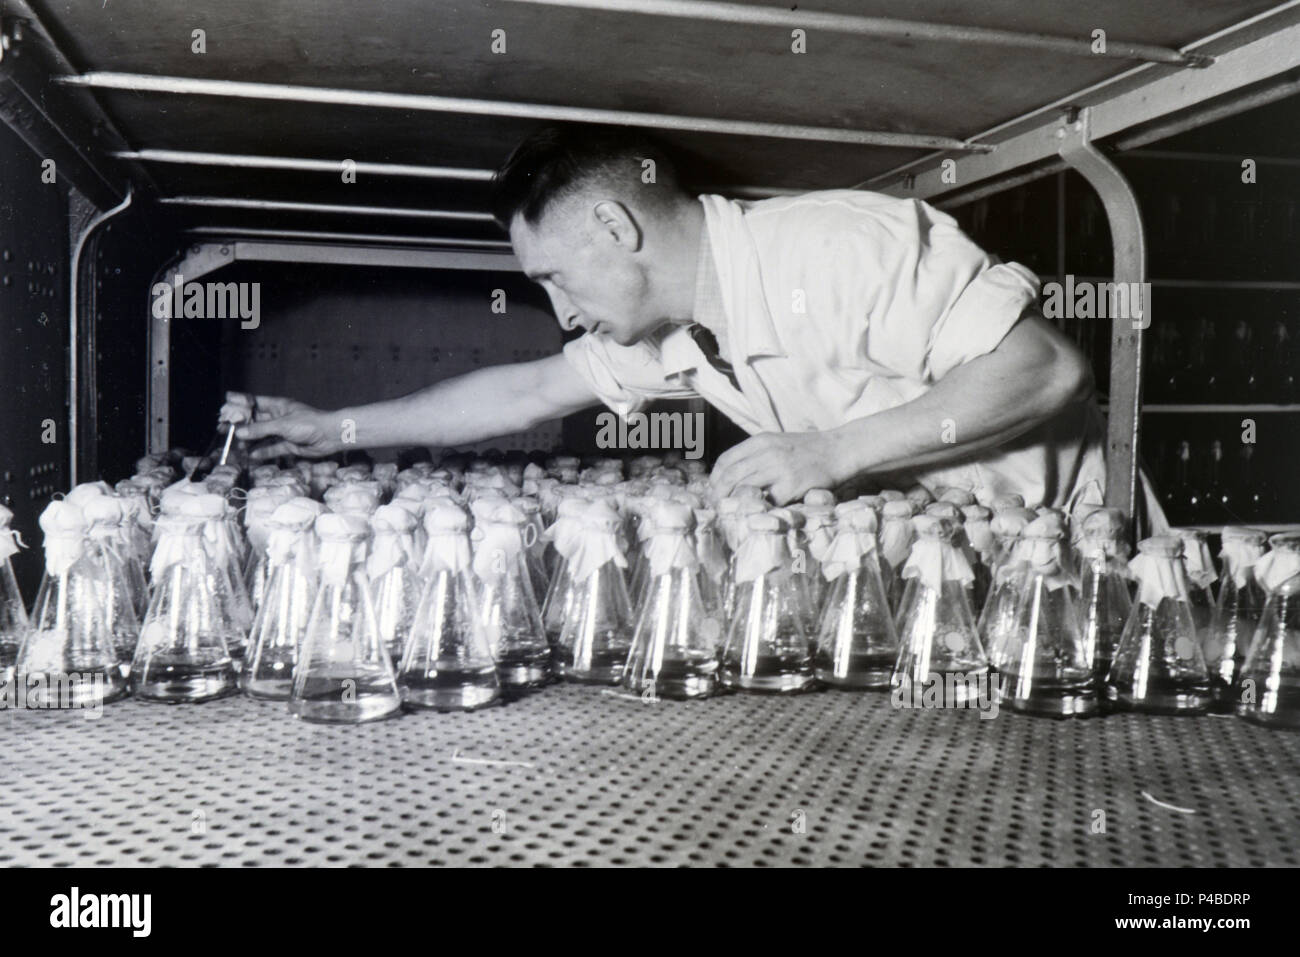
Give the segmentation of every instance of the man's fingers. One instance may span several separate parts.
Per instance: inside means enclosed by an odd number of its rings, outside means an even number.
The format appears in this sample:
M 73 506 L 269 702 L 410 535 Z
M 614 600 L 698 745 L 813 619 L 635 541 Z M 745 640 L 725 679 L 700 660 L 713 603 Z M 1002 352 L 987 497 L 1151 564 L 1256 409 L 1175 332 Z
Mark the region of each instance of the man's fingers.
M 260 420 L 245 424 L 237 428 L 236 435 L 240 440 L 251 441 L 271 436 L 280 436 L 284 434 L 286 422 L 282 419 Z
M 291 398 L 278 396 L 259 396 L 252 397 L 255 403 L 257 419 L 272 418 L 288 414 L 296 409 L 300 403 Z
M 284 456 L 297 455 L 297 447 L 291 443 L 282 441 L 250 450 L 250 459 L 257 461 L 264 461 Z

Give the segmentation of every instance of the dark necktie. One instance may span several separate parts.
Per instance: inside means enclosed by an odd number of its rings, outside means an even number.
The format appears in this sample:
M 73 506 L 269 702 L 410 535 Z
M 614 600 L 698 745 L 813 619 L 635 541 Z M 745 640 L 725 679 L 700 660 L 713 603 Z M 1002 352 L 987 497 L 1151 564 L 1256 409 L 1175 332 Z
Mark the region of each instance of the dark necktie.
M 726 376 L 737 391 L 741 390 L 732 364 L 721 358 L 717 340 L 713 332 L 706 327 L 698 323 L 692 323 L 687 327 L 690 334 L 711 366 L 717 371 Z

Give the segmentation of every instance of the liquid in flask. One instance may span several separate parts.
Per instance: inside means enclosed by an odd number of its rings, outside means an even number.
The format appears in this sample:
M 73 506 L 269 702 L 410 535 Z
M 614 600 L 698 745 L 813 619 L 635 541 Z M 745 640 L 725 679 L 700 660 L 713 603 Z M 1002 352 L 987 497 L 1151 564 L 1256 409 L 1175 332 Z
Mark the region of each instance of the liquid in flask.
M 990 662 L 1000 677 L 1000 701 L 1015 711 L 1049 717 L 1085 716 L 1095 714 L 1098 708 L 1094 663 L 1081 626 L 1076 599 L 1076 584 L 1066 566 L 1064 555 L 1066 528 L 1055 516 L 1044 515 L 1029 524 L 1020 535 L 1023 568 L 1017 576 L 1019 592 L 1013 624 L 997 646 L 990 648 Z
M 318 585 L 318 562 L 313 523 L 324 511 L 322 504 L 298 495 L 276 506 L 267 524 L 267 552 L 268 582 L 249 637 L 249 648 L 239 680 L 241 690 L 252 697 L 265 700 L 288 700 L 292 690 L 295 665 L 306 634 Z
M 1081 581 L 1080 610 L 1085 642 L 1090 650 L 1099 682 L 1108 674 L 1118 644 L 1132 611 L 1132 603 L 1129 586 L 1128 549 L 1125 540 L 1126 518 L 1119 509 L 1104 508 L 1093 511 L 1083 519 L 1078 551 L 1081 564 Z
M 717 690 L 720 621 L 706 612 L 701 593 L 701 566 L 690 532 L 695 518 L 689 505 L 663 502 L 657 504 L 652 511 L 653 531 L 647 542 L 648 582 L 643 607 L 639 616 L 623 674 L 623 684 L 634 692 L 680 700 L 707 697 Z
M 381 638 L 387 648 L 396 667 L 404 652 L 413 624 L 423 585 L 419 572 L 420 561 L 415 551 L 414 531 L 417 521 L 409 512 L 399 506 L 385 505 L 377 508 L 369 520 L 372 533 L 369 553 L 366 558 L 366 569 Z
M 560 631 L 556 658 L 559 672 L 566 680 L 594 684 L 617 684 L 621 682 L 631 645 L 635 623 L 624 575 L 627 562 L 616 535 L 621 521 L 611 505 L 599 501 L 590 503 L 582 513 L 576 546 L 569 562 L 573 590 Z
M 39 521 L 44 533 L 45 568 L 28 628 L 17 655 L 12 680 L 19 692 L 25 694 L 28 708 L 84 708 L 119 700 L 127 691 L 106 621 L 99 567 L 89 557 L 86 546 L 88 525 L 81 509 L 67 502 L 54 501 L 42 512 Z
M 817 678 L 829 686 L 847 689 L 888 689 L 899 651 L 898 636 L 884 586 L 877 544 L 877 523 L 875 511 L 868 507 L 842 515 L 833 543 L 822 553 L 820 564 L 822 575 L 829 584 L 820 614 L 813 668 Z
M 975 576 L 964 555 L 952 543 L 954 529 L 949 521 L 932 515 L 918 515 L 913 521 L 917 537 L 901 574 L 907 585 L 898 615 L 900 650 L 891 681 L 895 693 L 911 700 L 922 689 L 943 690 L 937 697 L 942 707 L 973 707 L 989 668 L 969 602 L 968 586 Z
M 323 723 L 359 723 L 386 718 L 400 711 L 401 701 L 389 652 L 381 640 L 365 573 L 364 548 L 368 533 L 368 522 L 356 514 L 325 513 L 316 518 L 315 527 L 320 546 L 319 557 L 320 585 L 296 667 L 288 707 L 291 714 L 305 721 Z
M 11 677 L 21 644 L 29 628 L 29 621 L 9 558 L 18 552 L 18 532 L 10 527 L 14 513 L 0 504 L 0 686 L 7 684 Z
M 158 518 L 159 540 L 150 564 L 154 593 L 142 626 L 130 673 L 132 694 L 147 701 L 171 703 L 199 702 L 221 697 L 236 691 L 236 669 L 228 646 L 237 629 L 229 614 L 229 604 L 220 596 L 222 570 L 214 566 L 200 539 L 206 518 L 199 510 L 186 503 Z
M 501 685 L 478 603 L 468 535 L 469 519 L 462 509 L 450 504 L 433 507 L 424 517 L 428 541 L 421 577 L 426 581 L 398 673 L 398 685 L 406 708 L 424 708 L 442 711 L 473 710 L 497 702 L 501 697 Z
M 805 596 L 792 570 L 785 528 L 779 517 L 767 514 L 750 514 L 747 521 L 748 533 L 741 542 L 733 563 L 734 583 L 733 610 L 722 657 L 721 679 L 725 687 L 751 692 L 794 693 L 811 690 L 816 684 L 812 663 L 812 643 L 803 623 L 811 616 L 805 605 Z
M 472 510 L 475 520 L 473 566 L 478 581 L 481 614 L 501 685 L 511 693 L 539 687 L 552 680 L 551 650 L 544 631 L 540 613 L 525 563 L 523 530 L 527 520 L 524 514 L 508 502 L 485 499 L 474 503 Z
M 1256 566 L 1256 577 L 1266 596 L 1257 631 L 1241 669 L 1237 689 L 1237 713 L 1250 722 L 1273 728 L 1300 729 L 1300 533 L 1276 534 L 1269 540 L 1272 550 L 1260 559 Z
M 1267 537 L 1263 532 L 1247 528 L 1225 527 L 1222 533 L 1221 557 L 1223 565 L 1223 577 L 1203 649 L 1212 676 L 1220 711 L 1232 708 L 1237 701 L 1236 677 L 1244 662 L 1259 626 L 1266 597 L 1256 578 L 1255 566 L 1265 556 Z
M 1139 554 L 1130 563 L 1130 570 L 1138 584 L 1138 595 L 1106 679 L 1105 690 L 1108 703 L 1114 709 L 1166 714 L 1205 714 L 1212 701 L 1210 680 L 1188 597 L 1189 586 L 1183 558 L 1183 541 L 1176 536 L 1154 536 L 1139 543 Z

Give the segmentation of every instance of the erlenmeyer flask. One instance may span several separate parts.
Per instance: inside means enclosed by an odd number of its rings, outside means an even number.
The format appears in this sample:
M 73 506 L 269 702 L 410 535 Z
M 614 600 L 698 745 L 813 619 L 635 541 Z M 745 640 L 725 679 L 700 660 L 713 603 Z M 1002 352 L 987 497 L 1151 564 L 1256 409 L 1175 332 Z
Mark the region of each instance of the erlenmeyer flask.
M 551 651 L 542 624 L 540 613 L 525 563 L 523 537 L 526 518 L 517 508 L 501 500 L 483 499 L 472 505 L 475 522 L 473 568 L 478 579 L 481 614 L 500 683 L 508 690 L 540 687 L 552 678 Z
M 1251 722 L 1275 728 L 1300 728 L 1300 533 L 1276 534 L 1269 540 L 1272 550 L 1258 561 L 1255 568 L 1258 581 L 1267 596 L 1257 631 L 1241 670 L 1237 688 L 1239 714 Z
M 997 548 L 996 538 L 991 529 L 992 510 L 977 504 L 970 504 L 961 508 L 964 534 L 974 556 L 973 569 L 976 575 L 973 584 L 972 609 L 981 610 L 987 600 L 992 578 L 992 570 Z
M 912 520 L 917 536 L 901 575 L 908 584 L 898 614 L 900 651 L 890 684 L 909 701 L 919 687 L 932 689 L 943 707 L 969 707 L 979 695 L 979 678 L 988 673 L 988 662 L 981 644 L 966 590 L 974 574 L 963 553 L 952 545 L 953 527 L 945 519 L 921 514 Z
M 126 534 L 133 553 L 140 564 L 142 570 L 147 568 L 152 551 L 151 542 L 153 519 L 152 507 L 147 487 L 131 479 L 125 479 L 115 484 L 114 489 L 124 513 L 126 525 Z
M 0 687 L 9 682 L 23 640 L 29 628 L 29 622 L 9 557 L 18 552 L 18 533 L 9 526 L 14 514 L 8 509 L 0 504 Z
M 991 570 L 989 593 L 978 619 L 978 628 L 985 648 L 991 652 L 1013 630 L 1020 591 L 1019 577 L 1025 566 L 1026 555 L 1019 546 L 1020 534 L 1036 517 L 1033 512 L 1026 509 L 1009 508 L 995 514 L 989 525 L 996 542 L 995 557 Z
M 629 565 L 626 577 L 634 615 L 639 615 L 641 604 L 647 594 L 650 576 L 648 554 L 649 543 L 654 531 L 653 519 L 657 506 L 674 500 L 676 490 L 674 486 L 663 484 L 653 484 L 634 504 L 634 514 L 632 546 L 628 551 L 627 557 Z
M 319 557 L 320 585 L 296 667 L 288 707 L 290 714 L 307 721 L 326 723 L 357 723 L 381 719 L 400 711 L 401 701 L 389 652 L 381 640 L 365 573 L 364 550 L 369 529 L 366 520 L 357 515 L 326 513 L 316 518 L 315 531 L 320 544 Z
M 1188 598 L 1188 582 L 1183 559 L 1183 541 L 1176 536 L 1156 536 L 1139 543 L 1139 555 L 1130 562 L 1130 570 L 1138 583 L 1138 597 L 1117 649 L 1104 687 L 1111 708 L 1168 714 L 1206 713 L 1212 700 L 1209 674 L 1197 635 Z
M 298 495 L 278 505 L 267 523 L 267 586 L 249 637 L 249 648 L 239 680 L 240 688 L 251 697 L 269 700 L 287 700 L 292 690 L 295 664 L 306 635 L 318 583 L 317 550 L 314 534 L 314 522 L 325 511 L 321 503 Z
M 890 606 L 896 614 L 901 603 L 903 584 L 901 573 L 915 539 L 915 533 L 912 521 L 913 505 L 905 499 L 887 500 L 882 511 L 879 538 L 879 546 L 883 577 Z
M 1082 522 L 1082 535 L 1078 548 L 1082 566 L 1080 609 L 1085 643 L 1090 650 L 1095 672 L 1101 681 L 1108 674 L 1115 651 L 1132 611 L 1125 531 L 1127 524 L 1124 514 L 1119 509 L 1103 508 L 1090 512 Z
M 229 614 L 228 597 L 217 593 L 226 587 L 221 569 L 215 567 L 201 540 L 208 517 L 201 507 L 186 501 L 163 513 L 156 522 L 159 537 L 150 566 L 154 592 L 142 626 L 130 673 L 132 693 L 146 700 L 166 702 L 196 702 L 224 696 L 236 689 L 236 672 L 229 648 L 239 630 Z
M 128 674 L 140 631 L 140 619 L 137 615 L 137 607 L 148 604 L 143 574 L 124 536 L 122 508 L 117 497 L 101 496 L 87 501 L 82 511 L 88 523 L 87 553 L 100 570 L 98 580 L 102 593 L 102 607 L 106 617 L 105 622 L 124 674 Z
M 1255 567 L 1264 556 L 1267 537 L 1264 532 L 1246 528 L 1224 527 L 1220 556 L 1223 564 L 1223 577 L 1203 650 L 1213 678 L 1217 697 L 1221 705 L 1230 706 L 1236 703 L 1235 678 L 1250 649 L 1250 644 L 1258 628 L 1265 600 L 1264 592 L 1256 580 Z
M 103 605 L 102 569 L 94 563 L 86 549 L 87 524 L 81 509 L 72 504 L 54 501 L 43 511 L 39 521 L 44 532 L 45 573 L 39 588 L 30 624 L 14 665 L 13 683 L 26 697 L 27 707 L 52 708 L 93 707 L 121 698 L 126 692 L 126 683 L 119 668 Z
M 881 574 L 881 564 L 877 547 L 877 523 L 875 511 L 867 507 L 842 514 L 834 541 L 821 557 L 822 576 L 830 583 L 821 610 L 814 655 L 814 669 L 817 679 L 832 686 L 849 689 L 887 688 L 898 656 L 899 643 Z
M 1184 560 L 1188 585 L 1188 599 L 1199 646 L 1203 648 L 1209 639 L 1215 604 L 1215 598 L 1212 587 L 1218 576 L 1208 545 L 1207 536 L 1204 531 L 1192 529 L 1178 529 L 1174 532 L 1182 539 Z
M 502 690 L 478 603 L 467 530 L 470 522 L 464 511 L 453 505 L 436 505 L 427 512 L 424 521 L 429 538 L 421 574 L 426 582 L 396 679 L 405 705 L 409 708 L 431 708 L 437 710 L 473 710 L 499 700 Z
M 559 636 L 564 620 L 573 603 L 574 583 L 569 566 L 569 558 L 576 548 L 580 529 L 580 518 L 589 501 L 584 497 L 566 496 L 559 501 L 556 520 L 546 532 L 551 551 L 555 557 L 549 585 L 541 607 L 541 615 L 548 644 L 553 650 L 558 648 Z
M 748 534 L 742 539 L 734 563 L 734 611 L 730 619 L 722 659 L 721 679 L 725 686 L 748 691 L 786 693 L 806 691 L 815 685 L 811 653 L 811 642 L 803 624 L 809 617 L 804 594 L 793 575 L 784 524 L 777 515 L 751 514 L 747 521 Z
M 523 531 L 526 563 L 535 596 L 545 596 L 549 584 L 549 577 L 545 569 L 543 557 L 547 544 L 543 537 L 545 529 L 541 516 L 540 503 L 534 498 L 520 495 L 511 499 L 512 504 L 525 515 L 526 523 Z
M 701 578 L 699 561 L 690 534 L 694 515 L 687 505 L 660 502 L 650 512 L 653 530 L 647 544 L 648 589 L 623 673 L 623 685 L 636 692 L 676 699 L 703 698 L 716 691 L 720 622 L 708 616 L 701 600 Z
M 765 513 L 767 508 L 758 490 L 745 486 L 739 486 L 733 495 L 719 501 L 719 520 L 729 552 L 729 561 L 724 590 L 724 621 L 733 622 L 736 610 L 737 576 L 737 561 L 744 541 L 748 538 L 750 531 L 749 520 L 752 516 Z M 740 494 L 743 489 L 747 494 Z
M 813 609 L 820 610 L 827 590 L 827 581 L 821 570 L 821 563 L 835 536 L 836 524 L 834 495 L 827 489 L 814 489 L 805 494 L 802 506 L 797 507 L 804 519 L 802 537 L 807 547 L 810 568 L 808 576 L 810 605 Z
M 620 519 L 612 507 L 604 502 L 593 502 L 582 513 L 575 547 L 568 563 L 574 589 L 559 634 L 556 660 L 559 672 L 565 679 L 585 683 L 616 684 L 621 681 L 631 645 L 635 624 L 624 575 L 627 562 L 617 538 Z
M 244 582 L 255 617 L 263 602 L 269 581 L 270 567 L 267 551 L 270 533 L 270 520 L 276 509 L 294 496 L 292 490 L 281 487 L 255 487 L 249 491 L 243 511 L 243 520 L 248 551 L 241 577 Z
M 415 616 L 423 585 L 419 572 L 419 559 L 414 550 L 414 529 L 417 521 L 407 510 L 390 504 L 378 507 L 369 519 L 372 535 L 369 553 L 366 559 L 366 570 L 381 640 L 388 649 L 395 668 L 402 658 Z
M 232 511 L 224 498 L 218 494 L 206 493 L 182 500 L 180 507 L 185 514 L 203 517 L 204 521 L 200 540 L 209 560 L 208 567 L 212 579 L 209 588 L 214 598 L 224 606 L 222 614 L 233 623 L 234 629 L 226 638 L 227 647 L 239 670 L 242 665 L 246 650 L 247 637 L 252 625 L 254 613 L 243 576 L 243 557 L 242 538 L 237 532 Z
M 693 509 L 695 523 L 694 540 L 696 554 L 700 563 L 700 598 L 706 617 L 714 619 L 717 623 L 716 651 L 720 652 L 725 639 L 725 619 L 723 613 L 723 592 L 728 566 L 728 560 L 717 521 L 717 512 L 711 509 Z
M 1023 555 L 1024 569 L 1018 576 L 1019 596 L 1013 626 L 997 645 L 989 645 L 990 664 L 1002 675 L 1000 701 L 1017 711 L 1051 717 L 1087 716 L 1097 712 L 1096 684 L 1092 656 L 1082 631 L 1076 599 L 1076 587 L 1063 561 L 1066 527 L 1052 515 L 1037 518 L 1022 530 L 1019 551 Z

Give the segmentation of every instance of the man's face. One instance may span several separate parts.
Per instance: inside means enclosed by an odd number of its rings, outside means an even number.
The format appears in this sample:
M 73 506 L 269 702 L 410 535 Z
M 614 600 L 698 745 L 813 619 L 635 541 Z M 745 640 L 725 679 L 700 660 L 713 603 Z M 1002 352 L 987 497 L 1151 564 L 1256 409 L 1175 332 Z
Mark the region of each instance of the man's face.
M 607 230 L 590 210 L 578 204 L 578 208 L 548 210 L 535 227 L 516 216 L 509 231 L 513 248 L 526 274 L 545 289 L 550 298 L 558 321 L 565 330 L 580 326 L 590 332 L 606 334 L 617 343 L 625 346 L 639 341 L 665 321 L 652 306 L 643 265 L 636 260 L 637 253 Z

